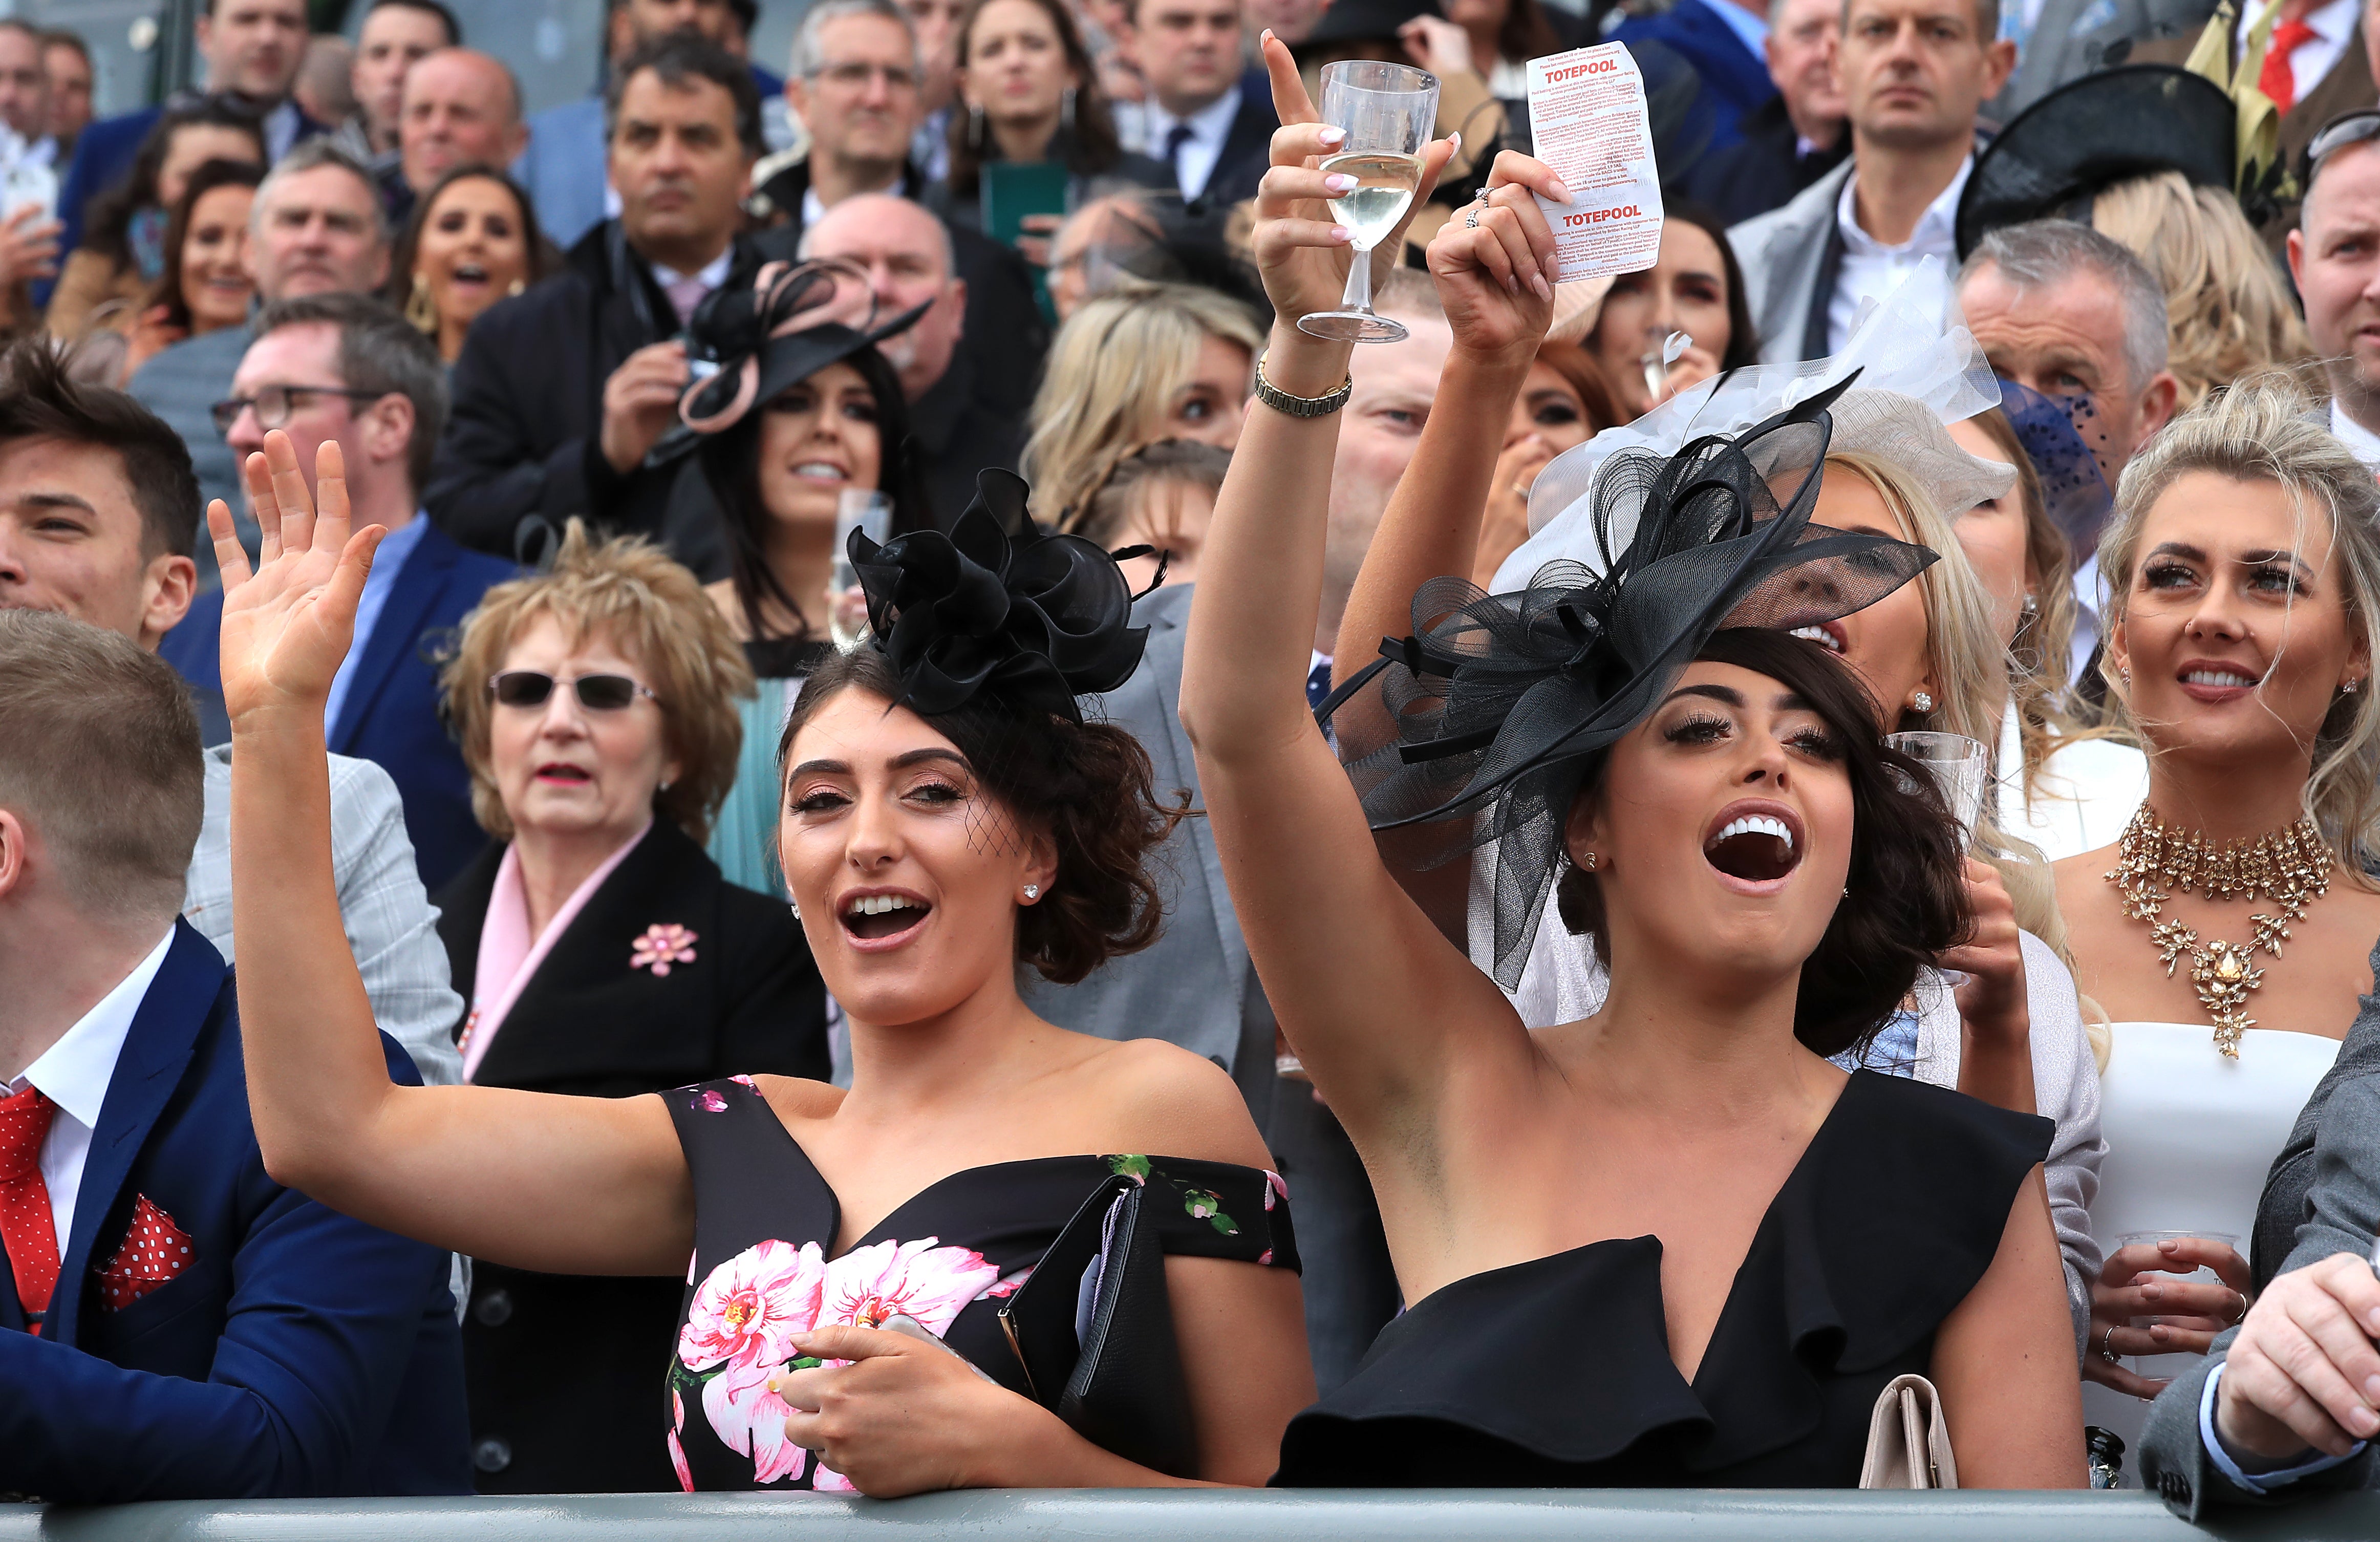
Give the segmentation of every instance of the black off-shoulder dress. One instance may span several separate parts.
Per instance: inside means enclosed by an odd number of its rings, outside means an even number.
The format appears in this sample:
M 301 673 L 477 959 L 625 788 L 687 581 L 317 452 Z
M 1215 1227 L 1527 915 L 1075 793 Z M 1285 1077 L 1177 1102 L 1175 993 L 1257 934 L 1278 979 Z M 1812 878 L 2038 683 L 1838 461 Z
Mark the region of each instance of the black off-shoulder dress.
M 1436 1291 L 1386 1327 L 1354 1377 L 1288 1426 L 1276 1485 L 1342 1487 L 1856 1487 L 1875 1400 L 1893 1376 L 1928 1371 L 1935 1333 L 1994 1260 L 2020 1187 L 2048 1148 L 2054 1124 L 1923 1083 L 1856 1071 L 1764 1215 L 1691 1384 L 1669 1356 L 1657 1237 L 1613 1239 L 1464 1278 Z
M 1142 1215 L 1153 1219 L 1165 1254 L 1230 1258 L 1293 1270 L 1298 1265 L 1285 1188 L 1275 1173 L 1234 1165 L 1140 1155 L 1072 1156 L 1000 1163 L 953 1172 L 905 1201 L 848 1251 L 830 1257 L 841 1222 L 838 1197 L 748 1078 L 737 1077 L 664 1094 L 690 1167 L 696 1196 L 696 1253 L 668 1375 L 666 1445 L 686 1490 L 849 1489 L 850 1484 L 783 1436 L 788 1407 L 768 1389 L 769 1378 L 795 1362 L 788 1337 L 820 1326 L 877 1326 L 897 1313 L 916 1319 L 1004 1388 L 1031 1397 L 1026 1373 L 996 1315 L 1086 1200 L 1115 1173 L 1131 1173 L 1148 1186 Z

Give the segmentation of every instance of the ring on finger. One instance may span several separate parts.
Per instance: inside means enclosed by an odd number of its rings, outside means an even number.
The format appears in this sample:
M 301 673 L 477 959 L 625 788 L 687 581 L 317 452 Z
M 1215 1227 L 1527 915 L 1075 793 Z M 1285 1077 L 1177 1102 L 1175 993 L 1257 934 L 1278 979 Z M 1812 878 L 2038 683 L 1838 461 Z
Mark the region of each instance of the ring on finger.
M 2099 1351 L 2101 1358 L 2111 1365 L 2118 1362 L 2119 1357 L 2112 1350 L 2112 1336 L 2116 1330 L 2115 1325 L 2110 1324 L 2105 1332 Z
M 2235 1310 L 2230 1319 L 2231 1326 L 2237 1326 L 2243 1321 L 2250 1305 L 2249 1299 L 2243 1292 L 2233 1291 L 2236 1301 Z

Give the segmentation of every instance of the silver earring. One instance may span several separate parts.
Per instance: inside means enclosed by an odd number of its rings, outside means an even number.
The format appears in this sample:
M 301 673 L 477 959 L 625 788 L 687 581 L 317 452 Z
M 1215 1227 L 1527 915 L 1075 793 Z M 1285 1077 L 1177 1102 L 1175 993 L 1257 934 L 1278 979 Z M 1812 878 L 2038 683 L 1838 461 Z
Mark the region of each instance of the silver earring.
M 674 783 L 668 780 L 664 780 L 659 783 L 657 791 L 662 793 L 668 792 Z
M 1075 127 L 1075 113 L 1076 89 L 1069 87 L 1062 94 L 1060 131 L 1071 135 Z
M 2353 695 L 2360 689 L 2361 683 L 2360 679 L 2350 678 L 2343 681 L 2340 689 L 2343 694 Z
M 968 146 L 979 152 L 984 143 L 985 134 L 985 115 L 982 106 L 978 103 L 969 107 Z
M 2119 663 L 2118 673 L 2122 683 L 2127 688 L 2131 684 L 2131 678 L 2128 664 Z
M 1914 693 L 1912 698 L 1912 708 L 1919 715 L 1929 714 L 1934 710 L 1934 699 L 1929 693 L 1920 689 Z
M 798 901 L 789 903 L 789 909 L 794 919 L 798 923 L 802 919 Z
M 2027 592 L 2023 597 L 2020 612 L 2027 617 L 2037 616 L 2040 608 L 2037 598 L 2033 592 Z
M 1023 894 L 1028 902 L 1037 900 L 1041 891 L 1040 886 L 1037 884 L 1027 884 L 1023 887 Z
M 1585 871 L 1593 872 L 1597 869 L 1599 859 L 1598 854 L 1591 850 L 1585 854 L 1584 860 L 1576 864 Z

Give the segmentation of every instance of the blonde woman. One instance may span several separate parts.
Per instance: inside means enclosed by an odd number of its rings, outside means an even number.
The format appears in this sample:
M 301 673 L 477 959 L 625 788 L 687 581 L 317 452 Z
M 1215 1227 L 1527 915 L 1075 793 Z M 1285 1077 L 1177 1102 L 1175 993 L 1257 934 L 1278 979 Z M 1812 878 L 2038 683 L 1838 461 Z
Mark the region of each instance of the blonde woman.
M 2148 799 L 2119 842 L 2056 865 L 2082 986 L 2113 1018 L 2111 1056 L 2103 1081 L 2109 1152 L 2091 1214 L 2108 1261 L 2096 1296 L 2085 1390 L 2086 1416 L 2131 1440 L 2143 1420 L 2139 1402 L 2244 1312 L 2253 1283 L 2246 1256 L 2267 1170 L 2373 985 L 2367 956 L 2380 929 L 2380 892 L 2366 875 L 2380 854 L 2380 711 L 2371 692 L 2371 618 L 2380 605 L 2380 488 L 2285 379 L 2265 376 L 2213 395 L 2168 427 L 2127 468 L 2100 559 L 2110 598 L 2105 670 L 2112 711 L 2149 749 Z M 2176 1281 L 2206 1268 L 2220 1282 Z
M 1165 439 L 1197 440 L 1229 449 L 1237 443 L 1261 334 L 1245 307 L 1214 291 L 1191 285 L 1162 284 L 1131 285 L 1086 302 L 1060 330 L 1051 347 L 1044 379 L 1033 405 L 1022 471 L 1033 490 L 1034 516 L 1069 531 L 1087 515 L 1086 501 L 1119 459 L 1143 445 Z
M 2121 182 L 2099 193 L 2092 202 L 2091 223 L 2095 229 L 2134 250 L 2156 276 L 2167 296 L 2170 327 L 2169 371 L 2180 384 L 2177 411 L 2192 406 L 2211 389 L 2254 373 L 2287 367 L 2312 356 L 2313 345 L 2272 256 L 2227 188 L 2192 185 L 2180 172 L 2166 171 Z
M 736 705 L 752 679 L 726 622 L 689 572 L 640 539 L 597 540 L 574 518 L 551 572 L 493 587 L 467 622 L 443 681 L 482 826 L 499 842 L 437 896 L 456 991 L 471 1003 L 459 1037 L 471 1085 L 613 1099 L 751 1072 L 825 1075 L 824 990 L 798 926 L 783 903 L 726 882 L 700 845 L 735 772 L 743 731 Z M 652 1404 L 683 1293 L 680 1280 L 544 1274 L 480 1262 L 463 1329 L 472 1431 L 482 1492 L 674 1490 L 677 1479 L 650 1427 Z

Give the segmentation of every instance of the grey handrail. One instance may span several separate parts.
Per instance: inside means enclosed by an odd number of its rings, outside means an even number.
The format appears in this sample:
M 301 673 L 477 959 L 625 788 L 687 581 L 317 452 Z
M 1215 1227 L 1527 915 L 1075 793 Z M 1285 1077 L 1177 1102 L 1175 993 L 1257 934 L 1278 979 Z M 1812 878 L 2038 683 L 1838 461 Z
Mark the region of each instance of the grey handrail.
M 0 1507 L 0 1542 L 1096 1542 L 1106 1537 L 1145 1542 L 2178 1542 L 2208 1535 L 2173 1517 L 2154 1496 L 2137 1493 L 1864 1493 L 1831 1490 L 1472 1490 L 1270 1491 L 1009 1490 L 936 1494 L 892 1501 L 813 1495 L 578 1496 L 437 1500 L 159 1502 L 104 1508 Z M 2350 1494 L 2277 1509 L 2224 1512 L 2218 1533 L 2227 1539 L 2380 1536 L 2380 1495 Z

